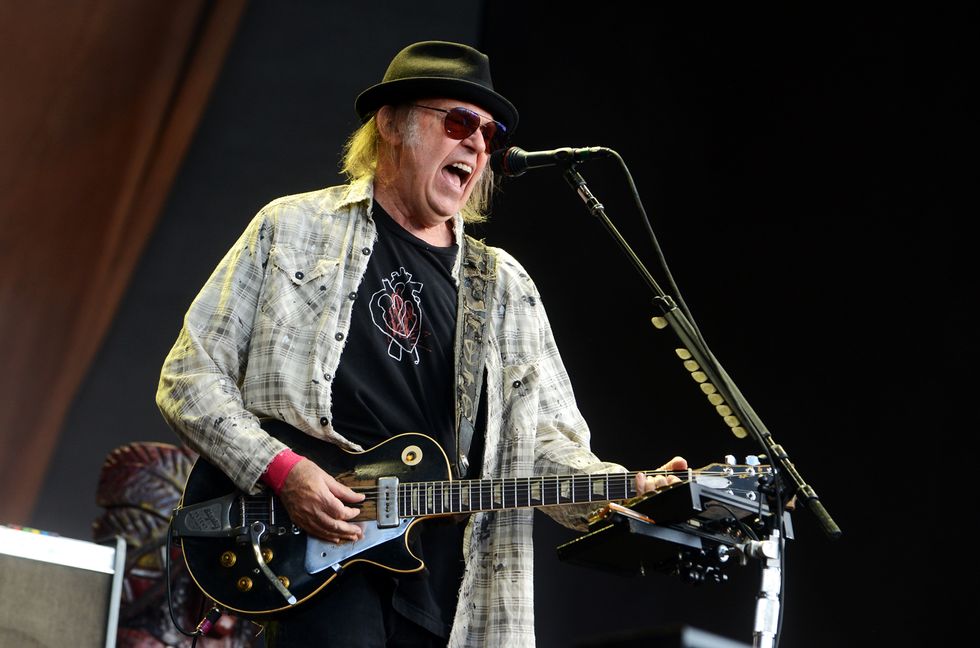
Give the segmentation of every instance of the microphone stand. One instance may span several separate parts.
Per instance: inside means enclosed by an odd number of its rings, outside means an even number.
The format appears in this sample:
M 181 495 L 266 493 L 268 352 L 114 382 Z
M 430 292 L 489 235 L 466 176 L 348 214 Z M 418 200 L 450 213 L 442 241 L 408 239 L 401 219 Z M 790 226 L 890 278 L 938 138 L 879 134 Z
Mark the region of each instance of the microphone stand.
M 651 319 L 658 330 L 670 326 L 681 342 L 682 348 L 677 351 L 709 400 L 738 438 L 752 437 L 772 463 L 776 476 L 769 495 L 774 501 L 773 508 L 778 514 L 772 525 L 781 525 L 783 507 L 795 495 L 800 495 L 809 511 L 814 515 L 825 534 L 831 539 L 838 539 L 842 532 L 825 509 L 813 488 L 804 481 L 782 446 L 776 443 L 769 431 L 707 346 L 700 334 L 671 296 L 663 291 L 606 214 L 603 206 L 591 192 L 584 179 L 577 171 L 575 161 L 557 162 L 563 169 L 564 178 L 583 201 L 591 214 L 597 218 L 612 236 L 654 294 L 653 302 L 662 314 Z M 778 528 L 772 528 L 769 540 L 748 544 L 744 554 L 764 560 L 761 589 L 758 596 L 754 628 L 754 646 L 761 648 L 774 648 L 777 639 L 781 588 L 782 536 Z M 783 479 L 789 479 L 791 488 L 783 488 Z

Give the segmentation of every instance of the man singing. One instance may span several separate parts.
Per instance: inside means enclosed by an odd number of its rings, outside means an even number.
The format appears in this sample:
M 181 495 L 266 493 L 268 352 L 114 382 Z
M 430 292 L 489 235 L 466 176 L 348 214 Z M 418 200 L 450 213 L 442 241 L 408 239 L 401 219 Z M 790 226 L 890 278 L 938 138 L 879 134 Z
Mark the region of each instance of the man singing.
M 483 220 L 493 184 L 487 158 L 505 143 L 519 122 L 516 108 L 493 89 L 488 58 L 471 46 L 432 40 L 408 45 L 393 58 L 381 82 L 362 91 L 354 103 L 362 124 L 348 141 L 342 165 L 350 184 L 277 199 L 263 207 L 218 266 L 188 310 L 182 330 L 163 367 L 156 402 L 177 435 L 248 493 L 267 487 L 277 494 L 293 522 L 312 535 L 339 544 L 359 541 L 363 527 L 351 522 L 363 497 L 263 429 L 272 418 L 324 443 L 355 453 L 407 431 L 423 432 L 440 442 L 455 477 L 516 477 L 626 471 L 621 466 L 600 461 L 589 449 L 590 432 L 577 407 L 540 297 L 529 275 L 511 255 L 464 235 L 464 223 Z M 534 646 L 532 535 L 533 509 L 523 508 L 428 520 L 413 527 L 411 549 L 427 566 L 418 573 L 398 573 L 358 563 L 342 571 L 335 584 L 282 614 L 269 628 L 269 643 L 276 646 L 380 647 L 385 646 Z M 579 506 L 544 509 L 559 522 L 582 530 L 589 509 Z M 677 479 L 637 475 L 636 490 L 643 492 Z M 684 470 L 687 462 L 677 456 L 663 470 Z

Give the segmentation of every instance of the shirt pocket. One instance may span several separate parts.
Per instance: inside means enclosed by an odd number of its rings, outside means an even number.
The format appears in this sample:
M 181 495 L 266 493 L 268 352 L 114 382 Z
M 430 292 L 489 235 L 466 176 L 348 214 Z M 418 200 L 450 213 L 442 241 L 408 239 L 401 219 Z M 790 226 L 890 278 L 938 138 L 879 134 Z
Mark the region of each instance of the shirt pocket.
M 529 363 L 505 366 L 502 371 L 503 383 L 503 408 L 502 412 L 504 420 L 508 422 L 518 436 L 532 433 L 536 421 L 538 392 L 538 369 L 536 364 Z
M 336 292 L 336 283 L 339 272 L 339 261 L 335 259 L 324 259 L 293 248 L 277 246 L 270 251 L 270 264 L 271 268 L 260 309 L 278 325 L 293 328 L 303 328 L 317 325 L 329 301 Z

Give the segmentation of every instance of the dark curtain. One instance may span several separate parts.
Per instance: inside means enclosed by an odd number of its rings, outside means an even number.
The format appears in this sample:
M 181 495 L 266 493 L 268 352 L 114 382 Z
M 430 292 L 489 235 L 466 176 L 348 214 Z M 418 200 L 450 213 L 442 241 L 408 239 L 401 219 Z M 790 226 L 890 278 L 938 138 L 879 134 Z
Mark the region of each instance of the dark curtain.
M 124 0 L 89 0 L 74 2 L 3 3 L 0 7 L 0 194 L 0 349 L 6 364 L 0 378 L 0 486 L 5 494 L 0 505 L 0 522 L 23 523 L 31 511 L 70 403 L 112 320 L 134 266 L 155 223 L 237 27 L 246 1 L 128 2 Z

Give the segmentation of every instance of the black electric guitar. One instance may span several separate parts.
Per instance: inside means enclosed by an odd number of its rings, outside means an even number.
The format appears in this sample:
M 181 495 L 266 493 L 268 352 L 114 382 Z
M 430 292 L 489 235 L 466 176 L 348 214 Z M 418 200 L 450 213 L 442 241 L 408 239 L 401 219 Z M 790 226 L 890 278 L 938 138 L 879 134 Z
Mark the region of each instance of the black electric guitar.
M 270 493 L 253 496 L 242 493 L 219 469 L 200 457 L 193 466 L 173 521 L 174 532 L 180 539 L 187 568 L 198 587 L 221 606 L 244 616 L 266 617 L 298 605 L 316 595 L 344 569 L 357 562 L 370 563 L 397 572 L 417 572 L 425 566 L 409 549 L 408 532 L 415 523 L 430 517 L 519 508 L 598 503 L 635 498 L 635 473 L 620 473 L 475 480 L 453 480 L 448 457 L 435 440 L 423 434 L 403 433 L 363 452 L 352 453 L 309 436 L 285 424 L 265 422 L 262 426 L 290 447 L 310 459 L 341 482 L 366 496 L 354 521 L 363 528 L 362 540 L 338 545 L 314 538 L 292 524 L 283 505 Z M 696 471 L 684 471 L 683 478 L 715 483 L 731 491 L 732 465 L 716 464 Z M 738 491 L 755 489 L 755 482 L 739 485 Z M 752 476 L 766 467 L 752 466 Z

